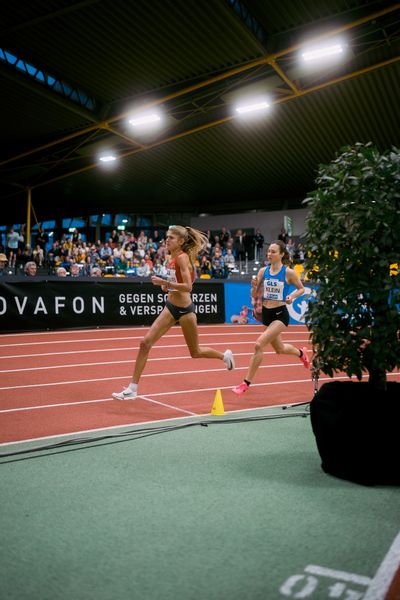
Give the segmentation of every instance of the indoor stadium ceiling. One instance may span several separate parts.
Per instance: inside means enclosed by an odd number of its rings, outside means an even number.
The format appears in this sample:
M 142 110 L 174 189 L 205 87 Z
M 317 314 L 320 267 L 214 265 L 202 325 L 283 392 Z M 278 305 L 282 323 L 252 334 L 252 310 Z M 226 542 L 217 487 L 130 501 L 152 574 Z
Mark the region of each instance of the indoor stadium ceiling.
M 104 212 L 154 213 L 181 212 L 225 212 L 260 209 L 297 208 L 313 186 L 318 163 L 329 161 L 344 144 L 373 141 L 381 150 L 400 145 L 400 5 L 384 1 L 340 0 L 104 0 L 36 0 L 32 2 L 17 2 L 2 4 L 0 43 L 1 124 L 0 187 L 2 224 L 25 222 L 29 197 L 39 221 L 59 215 L 82 216 Z M 306 69 L 300 61 L 299 49 L 313 39 L 336 42 L 339 37 L 347 45 L 342 60 Z M 234 107 L 242 95 L 268 96 L 271 107 L 262 117 L 248 121 L 235 116 Z M 131 113 L 142 109 L 163 111 L 162 127 L 146 134 L 128 124 Z M 97 158 L 102 151 L 117 153 L 119 160 L 99 167 Z

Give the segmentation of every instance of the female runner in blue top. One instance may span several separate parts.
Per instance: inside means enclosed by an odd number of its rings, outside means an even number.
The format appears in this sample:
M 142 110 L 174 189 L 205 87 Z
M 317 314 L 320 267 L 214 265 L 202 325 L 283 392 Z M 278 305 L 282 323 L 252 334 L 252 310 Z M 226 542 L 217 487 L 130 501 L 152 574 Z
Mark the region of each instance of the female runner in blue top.
M 263 288 L 263 298 L 262 317 L 263 323 L 267 328 L 257 340 L 252 358 L 244 381 L 233 389 L 234 394 L 240 395 L 246 392 L 249 388 L 258 368 L 262 362 L 264 348 L 270 343 L 277 354 L 289 354 L 298 356 L 306 368 L 311 368 L 306 347 L 299 349 L 289 344 L 283 344 L 281 337 L 282 332 L 286 330 L 289 323 L 289 313 L 286 305 L 291 304 L 293 300 L 304 293 L 304 288 L 296 272 L 282 264 L 289 258 L 284 241 L 275 241 L 270 244 L 267 254 L 269 265 L 260 270 L 256 279 L 252 279 L 252 288 L 251 292 L 252 298 L 256 298 L 258 289 Z M 289 285 L 294 285 L 296 289 L 289 294 Z
M 167 268 L 167 278 L 155 276 L 151 278 L 154 285 L 160 286 L 163 291 L 168 293 L 166 304 L 163 310 L 155 320 L 141 342 L 134 369 L 132 381 L 127 388 L 120 392 L 111 394 L 115 399 L 122 400 L 134 399 L 138 394 L 138 385 L 140 377 L 145 367 L 150 349 L 177 321 L 180 325 L 192 358 L 213 358 L 223 360 L 228 370 L 233 370 L 235 366 L 234 360 L 231 350 L 227 350 L 223 353 L 208 347 L 203 347 L 199 345 L 195 308 L 190 295 L 195 277 L 194 263 L 198 254 L 205 249 L 208 239 L 203 233 L 190 227 L 176 226 L 170 226 L 166 236 L 166 244 L 170 259 Z

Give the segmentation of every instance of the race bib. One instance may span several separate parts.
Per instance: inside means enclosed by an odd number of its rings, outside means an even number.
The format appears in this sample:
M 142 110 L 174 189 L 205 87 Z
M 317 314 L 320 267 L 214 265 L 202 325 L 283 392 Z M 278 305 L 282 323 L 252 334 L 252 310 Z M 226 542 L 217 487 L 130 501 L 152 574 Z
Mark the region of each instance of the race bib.
M 264 299 L 266 300 L 283 301 L 283 296 L 284 282 L 279 280 L 270 278 L 264 280 Z
M 167 271 L 166 278 L 169 282 L 176 283 L 177 283 L 176 274 L 176 270 L 172 268 L 167 268 Z

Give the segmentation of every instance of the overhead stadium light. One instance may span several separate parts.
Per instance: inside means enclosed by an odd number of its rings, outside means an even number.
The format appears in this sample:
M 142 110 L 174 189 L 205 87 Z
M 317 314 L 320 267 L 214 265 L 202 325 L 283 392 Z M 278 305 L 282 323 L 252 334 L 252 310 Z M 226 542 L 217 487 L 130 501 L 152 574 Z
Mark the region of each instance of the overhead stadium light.
M 145 128 L 147 127 L 152 128 L 156 127 L 161 124 L 162 118 L 161 113 L 154 111 L 148 112 L 138 113 L 132 116 L 128 121 L 131 126 L 139 128 Z
M 103 163 L 109 163 L 113 162 L 117 160 L 117 158 L 115 155 L 111 154 L 104 154 L 99 156 L 99 161 L 101 161 Z
M 311 63 L 314 61 L 320 61 L 323 59 L 332 59 L 337 58 L 344 54 L 346 46 L 345 44 L 339 41 L 331 42 L 322 45 L 305 48 L 301 53 L 301 57 L 304 62 Z
M 112 154 L 106 154 L 102 156 L 100 156 L 99 160 L 102 162 L 112 162 L 115 160 L 117 160 L 117 157 Z
M 270 108 L 271 105 L 265 100 L 252 100 L 254 101 L 249 101 L 245 103 L 244 102 L 236 106 L 235 110 L 239 115 L 243 115 L 251 113 L 258 113 L 262 111 L 265 111 Z

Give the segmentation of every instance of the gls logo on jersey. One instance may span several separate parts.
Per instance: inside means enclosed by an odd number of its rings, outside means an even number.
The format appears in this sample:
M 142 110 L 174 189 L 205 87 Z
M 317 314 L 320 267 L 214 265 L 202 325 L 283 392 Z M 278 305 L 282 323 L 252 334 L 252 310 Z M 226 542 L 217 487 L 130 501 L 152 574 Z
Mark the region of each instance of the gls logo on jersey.
M 270 300 L 281 301 L 283 300 L 283 296 L 284 282 L 277 279 L 265 279 L 264 282 L 264 299 Z

